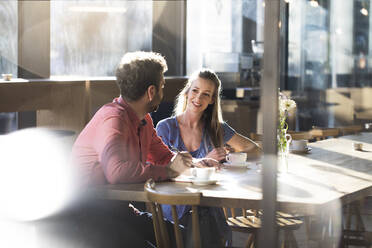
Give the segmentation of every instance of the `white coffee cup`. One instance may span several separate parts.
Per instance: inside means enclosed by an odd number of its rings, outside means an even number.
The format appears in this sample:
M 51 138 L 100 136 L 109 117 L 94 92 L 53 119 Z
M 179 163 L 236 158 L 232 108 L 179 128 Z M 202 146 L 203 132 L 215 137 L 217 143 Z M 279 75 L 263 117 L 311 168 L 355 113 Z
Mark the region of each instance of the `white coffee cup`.
M 233 164 L 237 164 L 246 162 L 247 156 L 247 154 L 243 152 L 233 152 L 235 153 L 231 153 L 227 154 L 226 159 L 227 162 Z
M 354 150 L 359 150 L 359 151 L 363 150 L 363 143 L 358 142 L 354 142 L 352 143 L 353 145 Z
M 2 74 L 3 80 L 6 81 L 11 81 L 12 77 L 12 74 Z
M 307 146 L 307 140 L 292 140 L 290 146 L 291 149 L 297 151 L 304 151 L 308 149 Z
M 215 167 L 204 167 L 200 168 L 196 167 L 195 168 L 191 168 L 191 172 L 192 176 L 194 176 L 196 180 L 209 180 L 214 173 L 215 171 Z

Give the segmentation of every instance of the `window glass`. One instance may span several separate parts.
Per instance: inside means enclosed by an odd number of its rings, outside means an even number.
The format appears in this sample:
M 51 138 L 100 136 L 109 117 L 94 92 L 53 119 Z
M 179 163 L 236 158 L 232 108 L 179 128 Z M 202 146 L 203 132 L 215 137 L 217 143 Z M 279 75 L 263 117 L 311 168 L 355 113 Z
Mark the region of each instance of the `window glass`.
M 90 1 L 70 0 L 68 1 L 51 1 L 51 76 L 62 76 L 66 75 L 73 76 L 110 76 L 114 75 L 114 70 L 124 52 L 139 50 L 147 51 L 151 50 L 152 23 L 152 1 Z
M 187 4 L 187 72 L 189 74 L 202 66 L 207 66 L 219 72 L 239 72 L 239 59 L 241 54 L 251 52 L 250 39 L 256 40 L 257 18 L 257 5 L 256 0 L 240 0 L 226 1 L 218 0 L 204 1 L 190 0 Z M 249 30 L 249 32 L 244 31 Z
M 13 76 L 17 75 L 17 48 L 18 44 L 17 40 L 18 32 L 18 22 L 17 5 L 17 1 L 0 1 L 0 28 L 1 32 L 0 39 L 0 74 L 13 74 Z
M 341 4 L 335 0 L 316 0 L 308 1 L 289 1 L 288 69 L 288 88 L 299 102 L 297 110 L 296 125 L 289 128 L 296 128 L 300 130 L 310 130 L 312 126 L 329 127 L 336 127 L 354 124 L 362 124 L 372 121 L 372 103 L 367 95 L 371 94 L 370 89 L 372 82 L 370 75 L 371 67 L 370 59 L 371 29 L 370 0 L 350 1 L 345 1 Z
M 1 32 L 0 39 L 0 74 L 12 74 L 14 79 L 17 75 L 17 48 L 18 44 L 17 40 L 18 32 L 18 20 L 17 5 L 17 1 L 0 1 L 0 28 Z M 16 129 L 16 113 L 4 113 L 0 112 L 0 134 L 4 134 Z
M 262 0 L 234 0 L 230 1 L 218 0 L 208 0 L 204 1 L 194 0 L 189 0 L 187 3 L 187 32 L 186 53 L 187 75 L 203 67 L 211 68 L 216 72 L 221 80 L 223 91 L 222 96 L 223 100 L 222 109 L 224 118 L 235 130 L 244 135 L 249 136 L 249 132 L 256 132 L 256 119 L 259 106 L 259 85 L 262 73 L 261 68 L 263 37 L 263 19 L 264 5 Z M 257 49 L 252 50 L 252 40 L 256 45 Z

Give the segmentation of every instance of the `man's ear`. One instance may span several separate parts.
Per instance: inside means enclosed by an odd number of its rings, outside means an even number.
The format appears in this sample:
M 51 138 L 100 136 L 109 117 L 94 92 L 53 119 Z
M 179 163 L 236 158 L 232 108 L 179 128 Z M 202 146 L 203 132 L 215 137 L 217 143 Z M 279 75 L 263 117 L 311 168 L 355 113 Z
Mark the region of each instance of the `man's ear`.
M 155 95 L 156 95 L 156 91 L 157 91 L 155 86 L 154 85 L 150 85 L 147 89 L 147 95 L 149 99 L 149 101 L 152 101 Z

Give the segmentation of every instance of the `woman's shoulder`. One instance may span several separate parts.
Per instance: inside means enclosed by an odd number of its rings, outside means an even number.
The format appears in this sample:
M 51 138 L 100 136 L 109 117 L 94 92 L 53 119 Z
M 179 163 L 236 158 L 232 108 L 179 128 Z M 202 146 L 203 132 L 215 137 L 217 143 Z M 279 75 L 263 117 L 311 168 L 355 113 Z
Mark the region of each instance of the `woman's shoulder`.
M 179 136 L 179 132 L 175 117 L 171 117 L 164 119 L 159 122 L 156 127 L 156 130 L 159 136 L 161 136 L 164 140 L 164 138 L 168 139 L 172 139 Z
M 223 130 L 223 134 L 224 142 L 225 142 L 229 141 L 236 132 L 230 125 L 225 122 L 223 122 L 221 123 Z
M 224 122 L 221 122 L 221 126 L 225 129 L 233 129 L 226 121 L 222 121 Z
M 176 123 L 176 117 L 172 116 L 173 117 L 169 117 L 158 122 L 157 126 L 167 126 L 172 125 Z
M 169 117 L 158 122 L 158 123 L 156 127 L 157 130 L 163 129 L 164 130 L 168 130 L 166 129 L 172 130 L 174 131 L 178 129 L 176 117 L 172 116 L 173 117 Z

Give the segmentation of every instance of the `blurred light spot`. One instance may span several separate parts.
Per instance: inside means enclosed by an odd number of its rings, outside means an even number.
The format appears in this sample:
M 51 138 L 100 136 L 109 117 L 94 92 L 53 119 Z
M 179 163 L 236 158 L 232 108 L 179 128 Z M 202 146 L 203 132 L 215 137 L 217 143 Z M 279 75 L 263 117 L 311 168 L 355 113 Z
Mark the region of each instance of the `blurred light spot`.
M 335 30 L 336 34 L 341 35 L 343 33 L 341 28 L 338 28 Z
M 311 0 L 310 3 L 311 6 L 314 7 L 318 7 L 319 5 L 319 3 L 315 0 Z
M 0 243 L 0 247 L 13 248 L 25 248 L 23 247 L 31 248 L 38 248 L 37 241 L 37 236 L 35 231 L 35 227 L 31 225 L 27 225 L 15 222 L 9 221 L 4 221 L 0 220 L 0 230 L 1 236 Z
M 358 61 L 358 67 L 361 69 L 365 69 L 366 67 L 367 61 L 366 63 L 366 58 L 362 55 L 360 55 Z
M 0 160 L 1 171 L 0 178 L 0 195 L 2 202 L 0 205 L 0 216 L 7 219 L 25 221 L 40 219 L 55 213 L 67 205 L 72 197 L 74 190 L 74 175 L 69 162 L 69 154 L 61 143 L 61 139 L 53 135 L 47 130 L 34 128 L 14 132 L 0 137 L 0 149 L 1 153 Z
M 368 10 L 367 9 L 363 7 L 360 11 L 361 14 L 367 16 L 368 16 Z

